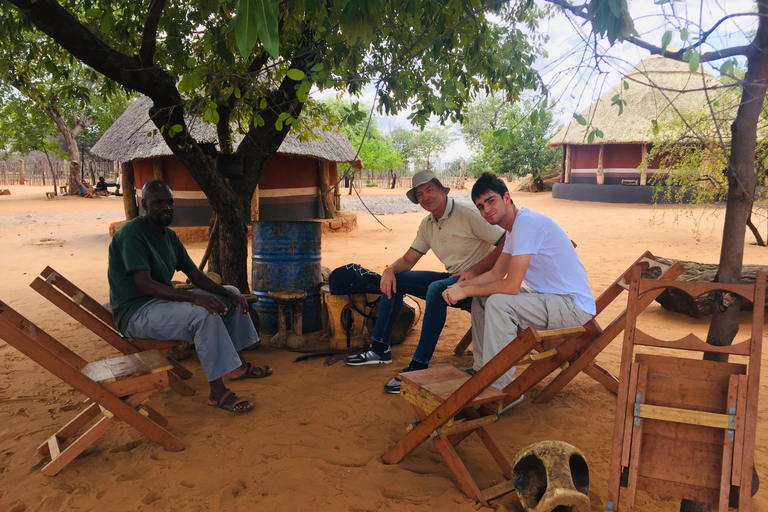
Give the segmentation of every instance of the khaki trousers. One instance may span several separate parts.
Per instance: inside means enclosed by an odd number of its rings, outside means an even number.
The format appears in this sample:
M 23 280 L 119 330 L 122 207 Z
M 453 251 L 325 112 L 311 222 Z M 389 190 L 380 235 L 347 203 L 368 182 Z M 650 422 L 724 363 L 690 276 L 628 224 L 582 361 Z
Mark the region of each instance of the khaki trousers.
M 568 328 L 581 326 L 593 317 L 576 306 L 572 296 L 568 295 L 540 294 L 524 288 L 518 295 L 497 294 L 486 297 L 475 297 L 471 305 L 474 366 L 476 371 L 487 363 L 509 343 L 514 342 L 518 331 L 531 327 L 541 330 Z M 501 390 L 515 379 L 515 366 L 493 384 Z

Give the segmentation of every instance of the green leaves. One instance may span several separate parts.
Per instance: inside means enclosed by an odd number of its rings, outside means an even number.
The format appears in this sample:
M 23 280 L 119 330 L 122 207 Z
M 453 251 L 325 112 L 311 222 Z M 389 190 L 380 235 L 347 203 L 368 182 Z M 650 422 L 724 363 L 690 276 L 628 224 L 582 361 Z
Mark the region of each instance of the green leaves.
M 180 93 L 196 90 L 201 84 L 201 80 L 199 75 L 195 72 L 191 72 L 183 77 L 177 86 Z
M 234 28 L 236 43 L 241 55 L 246 59 L 250 56 L 257 41 L 260 40 L 265 50 L 275 59 L 279 58 L 278 13 L 278 0 L 239 0 Z
M 661 43 L 662 51 L 663 52 L 665 52 L 672 39 L 672 31 L 667 31 L 663 34 Z
M 684 52 L 682 60 L 689 63 L 689 69 L 691 73 L 695 73 L 698 70 L 700 62 L 700 56 L 698 52 L 691 48 L 689 48 Z
M 721 74 L 731 76 L 733 75 L 734 71 L 735 60 L 733 59 L 729 59 L 724 62 L 720 68 L 720 70 Z
M 301 70 L 297 69 L 293 68 L 295 69 L 289 69 L 286 74 L 291 79 L 295 81 L 299 81 L 303 80 L 306 76 L 306 74 Z
M 204 122 L 214 124 L 218 124 L 220 118 L 218 112 L 218 106 L 215 102 L 211 101 L 206 106 L 205 111 L 203 117 Z
M 590 0 L 588 3 L 588 18 L 592 24 L 592 29 L 594 33 L 602 36 L 605 35 L 611 44 L 617 41 L 623 41 L 636 34 L 633 21 L 629 14 L 627 0 Z
M 652 119 L 654 120 L 651 120 L 652 128 L 652 132 L 654 136 L 658 135 L 659 131 L 659 127 L 658 122 L 656 119 Z
M 581 115 L 577 113 L 574 113 L 573 117 L 580 125 L 585 126 L 587 123 L 586 119 Z
M 603 138 L 604 138 L 604 135 L 602 131 L 596 128 L 592 130 L 588 133 L 587 141 L 590 145 L 591 144 L 593 143 L 596 137 Z
M 619 110 L 619 115 L 623 115 L 623 109 L 627 104 L 626 100 L 622 99 L 619 94 L 617 94 L 612 97 L 611 101 L 611 105 L 615 105 L 618 106 Z

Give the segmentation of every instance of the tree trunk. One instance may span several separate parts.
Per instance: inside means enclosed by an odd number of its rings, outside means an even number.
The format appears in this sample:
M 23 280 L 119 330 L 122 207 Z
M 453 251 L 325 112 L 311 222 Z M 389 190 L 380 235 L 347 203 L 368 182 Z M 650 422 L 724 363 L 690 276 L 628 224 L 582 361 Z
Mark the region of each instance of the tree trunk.
M 121 166 L 122 185 L 123 193 L 123 203 L 126 220 L 131 220 L 138 216 L 138 209 L 136 200 L 134 172 L 132 162 L 124 162 Z
M 732 137 L 727 176 L 729 185 L 723 235 L 717 281 L 724 283 L 738 283 L 741 275 L 747 220 L 751 211 L 757 179 L 755 167 L 756 134 L 758 121 L 768 85 L 768 0 L 758 0 L 759 17 L 757 33 L 751 45 L 747 62 L 747 70 L 743 83 L 742 96 L 737 115 L 731 127 Z M 706 342 L 716 346 L 730 345 L 738 330 L 738 316 L 741 301 L 737 299 L 725 303 L 726 295 L 720 293 Z M 699 512 L 705 509 L 695 501 L 682 500 L 680 512 Z M 727 360 L 727 356 L 705 352 L 704 358 L 708 360 Z M 741 492 L 750 492 L 744 488 Z
M 53 189 L 54 195 L 58 195 L 58 187 L 56 173 L 54 169 L 53 168 L 52 162 L 49 154 L 47 151 L 43 151 L 47 159 L 53 182 Z M 43 175 L 44 177 L 44 172 Z
M 335 216 L 335 211 L 333 197 L 333 192 L 330 188 L 330 166 L 328 161 L 322 160 L 318 162 L 319 184 L 321 201 L 324 211 L 324 215 L 326 219 L 333 219 Z

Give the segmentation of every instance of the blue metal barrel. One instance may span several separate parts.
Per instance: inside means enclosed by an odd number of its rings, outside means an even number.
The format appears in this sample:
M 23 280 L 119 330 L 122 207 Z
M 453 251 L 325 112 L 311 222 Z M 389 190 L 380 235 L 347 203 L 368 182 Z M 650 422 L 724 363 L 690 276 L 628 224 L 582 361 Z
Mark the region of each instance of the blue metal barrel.
M 303 332 L 311 332 L 321 329 L 321 303 L 320 294 L 321 272 L 321 223 L 309 221 L 264 221 L 252 223 L 252 282 L 253 292 L 260 299 L 255 305 L 261 320 L 261 332 L 268 334 L 277 333 L 277 305 L 268 295 L 269 291 L 278 288 L 298 288 L 307 292 L 307 298 L 303 307 Z

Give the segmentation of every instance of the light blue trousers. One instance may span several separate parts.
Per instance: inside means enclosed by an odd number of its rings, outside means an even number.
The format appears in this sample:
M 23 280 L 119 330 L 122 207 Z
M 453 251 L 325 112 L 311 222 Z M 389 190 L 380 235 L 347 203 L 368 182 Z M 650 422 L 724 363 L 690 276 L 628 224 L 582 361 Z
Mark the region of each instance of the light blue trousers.
M 249 316 L 243 316 L 241 310 L 236 310 L 227 298 L 199 289 L 190 289 L 192 293 L 216 296 L 229 310 L 222 316 L 212 314 L 207 310 L 192 303 L 152 299 L 135 312 L 128 321 L 124 334 L 131 338 L 152 338 L 160 340 L 179 340 L 193 343 L 208 381 L 213 381 L 242 365 L 238 352 L 258 341 L 259 337 Z M 226 286 L 231 292 L 240 293 L 234 286 Z

